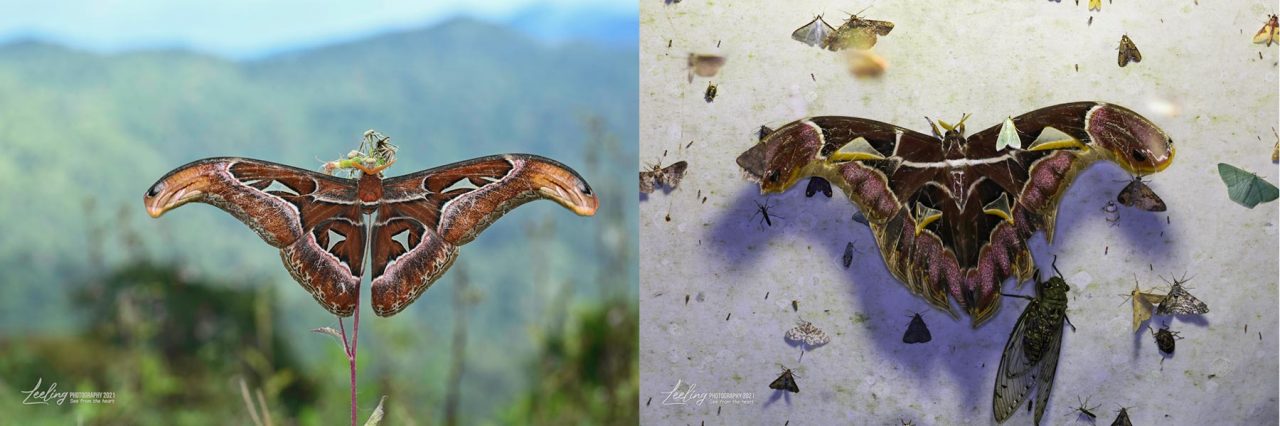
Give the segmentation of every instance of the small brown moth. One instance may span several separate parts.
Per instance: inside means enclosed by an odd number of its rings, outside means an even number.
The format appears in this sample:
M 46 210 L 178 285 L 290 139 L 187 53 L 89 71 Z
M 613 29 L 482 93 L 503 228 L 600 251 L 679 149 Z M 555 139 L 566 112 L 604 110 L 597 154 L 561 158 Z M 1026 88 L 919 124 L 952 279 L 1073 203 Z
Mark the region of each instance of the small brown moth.
M 814 19 L 807 24 L 793 31 L 791 36 L 794 40 L 813 46 L 827 47 L 827 38 L 836 30 L 823 20 L 821 15 L 817 15 Z
M 1159 304 L 1156 309 L 1156 314 L 1165 315 L 1197 315 L 1209 312 L 1209 309 L 1206 304 L 1186 291 L 1182 284 L 1190 280 L 1184 277 L 1181 279 L 1175 279 L 1171 284 L 1171 288 L 1167 296 Z
M 1136 63 L 1142 61 L 1142 55 L 1134 43 L 1127 35 L 1122 35 L 1119 46 L 1118 63 L 1120 67 L 1124 67 L 1131 61 Z
M 1141 176 L 1135 176 L 1130 182 L 1117 196 L 1117 201 L 1124 205 L 1137 208 L 1148 211 L 1162 212 L 1167 210 L 1167 206 L 1164 202 L 1141 178 Z
M 1273 42 L 1280 43 L 1280 21 L 1276 15 L 1272 14 L 1262 28 L 1254 35 L 1253 42 L 1256 44 L 1261 44 L 1265 43 L 1269 47 Z
M 717 86 L 714 83 L 708 82 L 708 86 L 705 92 L 704 96 L 704 100 L 709 103 L 715 100 L 718 90 Z
M 639 172 L 639 190 L 643 193 L 652 193 L 656 187 L 666 187 L 668 191 L 676 189 L 686 173 L 688 165 L 686 161 L 678 161 L 664 168 L 658 163 L 652 165 L 650 170 Z
M 808 321 L 802 320 L 798 320 L 797 326 L 787 331 L 784 338 L 789 341 L 802 343 L 811 347 L 821 346 L 830 342 L 830 337 L 821 330 Z
M 877 36 L 886 36 L 894 27 L 893 22 L 863 19 L 856 15 L 851 15 L 849 19 L 832 33 L 827 36 L 825 47 L 832 51 L 837 51 L 850 48 L 862 50 L 869 49 L 877 43 Z
M 691 53 L 688 58 L 689 75 L 688 80 L 692 81 L 694 75 L 701 77 L 714 77 L 726 62 L 724 56 L 695 54 Z
M 769 388 L 777 390 L 783 390 L 795 393 L 800 392 L 795 381 L 795 378 L 791 370 L 784 367 L 783 372 L 779 377 L 769 384 Z

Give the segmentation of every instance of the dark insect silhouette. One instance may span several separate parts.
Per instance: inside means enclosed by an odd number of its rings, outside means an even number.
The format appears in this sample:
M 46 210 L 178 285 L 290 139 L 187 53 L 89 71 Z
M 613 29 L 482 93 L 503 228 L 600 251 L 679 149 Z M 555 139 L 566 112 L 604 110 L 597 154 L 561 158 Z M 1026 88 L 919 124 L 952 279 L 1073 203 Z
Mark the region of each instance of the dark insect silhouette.
M 792 370 L 783 368 L 783 372 L 779 377 L 769 384 L 769 388 L 777 390 L 783 390 L 795 393 L 799 392 Z
M 909 324 L 907 329 L 903 337 L 903 342 L 908 344 L 921 343 L 925 343 L 931 341 L 931 334 L 921 316 L 919 313 L 915 313 Z
M 806 197 L 811 197 L 820 192 L 830 199 L 833 195 L 832 189 L 829 182 L 823 178 L 814 176 L 810 178 L 805 192 Z

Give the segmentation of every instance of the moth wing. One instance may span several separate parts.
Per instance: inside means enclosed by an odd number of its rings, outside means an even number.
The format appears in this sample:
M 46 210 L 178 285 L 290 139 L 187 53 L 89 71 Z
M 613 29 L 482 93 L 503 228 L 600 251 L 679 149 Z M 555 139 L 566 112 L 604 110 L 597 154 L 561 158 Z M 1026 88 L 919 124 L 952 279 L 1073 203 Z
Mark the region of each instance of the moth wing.
M 882 36 L 888 35 L 894 27 L 894 23 L 887 21 L 866 20 L 870 23 L 869 26 L 877 35 Z
M 675 189 L 682 180 L 686 173 L 688 165 L 686 161 L 678 161 L 661 170 L 661 172 L 656 176 L 659 183 L 672 189 Z
M 371 294 L 374 311 L 380 316 L 392 316 L 408 306 L 451 266 L 457 254 L 457 247 L 468 243 L 498 218 L 519 205 L 538 199 L 552 200 L 580 215 L 593 216 L 599 201 L 584 179 L 573 170 L 553 160 L 528 154 L 508 154 L 476 158 L 385 180 L 383 197 L 376 211 L 377 221 L 372 228 L 371 248 L 372 268 Z
M 1176 285 L 1164 299 L 1157 306 L 1156 313 L 1163 315 L 1171 314 L 1178 315 L 1195 315 L 1207 313 L 1209 310 L 1206 304 L 1192 295 L 1179 285 Z
M 793 39 L 811 46 L 820 46 L 824 47 L 828 36 L 836 31 L 819 16 L 814 18 L 811 22 L 793 31 L 792 36 Z
M 1002 357 L 996 373 L 996 380 L 994 388 L 993 409 L 996 421 L 1002 422 L 1008 419 L 1026 399 L 1032 387 L 1036 382 L 1036 375 L 1027 373 L 1038 365 L 1030 363 L 1024 351 L 1022 342 L 1026 337 L 1026 333 L 1030 329 L 1035 305 L 1028 305 L 1019 318 L 1002 353 Z
M 282 261 L 293 278 L 325 308 L 336 315 L 349 317 L 353 312 L 362 274 L 366 230 L 361 209 L 357 201 L 354 181 L 276 163 L 244 158 L 223 157 L 198 160 L 171 171 L 154 184 L 143 199 L 153 218 L 189 202 L 204 202 L 226 211 L 251 228 L 267 243 L 280 249 Z
M 1163 200 L 1147 185 L 1139 179 L 1133 179 L 1117 196 L 1117 201 L 1124 205 L 1139 208 L 1148 211 L 1166 211 L 1167 207 Z
M 1101 7 L 1101 0 L 1089 0 L 1088 9 L 1088 10 L 1093 11 L 1100 11 Z
M 658 173 L 651 171 L 643 171 L 639 173 L 639 191 L 642 193 L 652 193 L 657 182 Z

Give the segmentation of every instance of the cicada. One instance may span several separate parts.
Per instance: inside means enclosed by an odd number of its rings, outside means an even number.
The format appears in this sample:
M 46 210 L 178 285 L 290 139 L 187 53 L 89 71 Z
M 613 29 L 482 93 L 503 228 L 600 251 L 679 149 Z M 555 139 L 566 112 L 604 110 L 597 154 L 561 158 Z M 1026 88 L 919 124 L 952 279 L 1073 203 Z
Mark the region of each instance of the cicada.
M 1046 281 L 1041 281 L 1038 270 L 1036 274 L 1037 297 L 1007 294 L 1003 296 L 1023 298 L 1030 300 L 1017 322 L 1005 346 L 997 372 L 994 390 L 993 405 L 995 419 L 1001 423 L 1010 417 L 1026 400 L 1033 387 L 1037 389 L 1037 397 L 1035 403 L 1035 424 L 1039 424 L 1048 401 L 1053 384 L 1060 353 L 1064 321 L 1069 325 L 1066 315 L 1068 285 L 1056 267 L 1056 257 L 1053 269 L 1058 276 L 1052 276 Z

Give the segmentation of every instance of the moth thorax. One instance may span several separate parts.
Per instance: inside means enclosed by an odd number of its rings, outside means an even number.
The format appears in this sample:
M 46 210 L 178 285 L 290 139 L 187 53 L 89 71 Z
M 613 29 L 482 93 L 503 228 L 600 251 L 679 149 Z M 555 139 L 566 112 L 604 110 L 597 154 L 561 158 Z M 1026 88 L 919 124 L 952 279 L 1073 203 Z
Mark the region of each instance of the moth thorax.
M 374 204 L 381 200 L 383 196 L 383 187 L 381 177 L 377 174 L 366 174 L 362 173 L 357 183 L 356 193 L 359 199 L 365 203 Z

